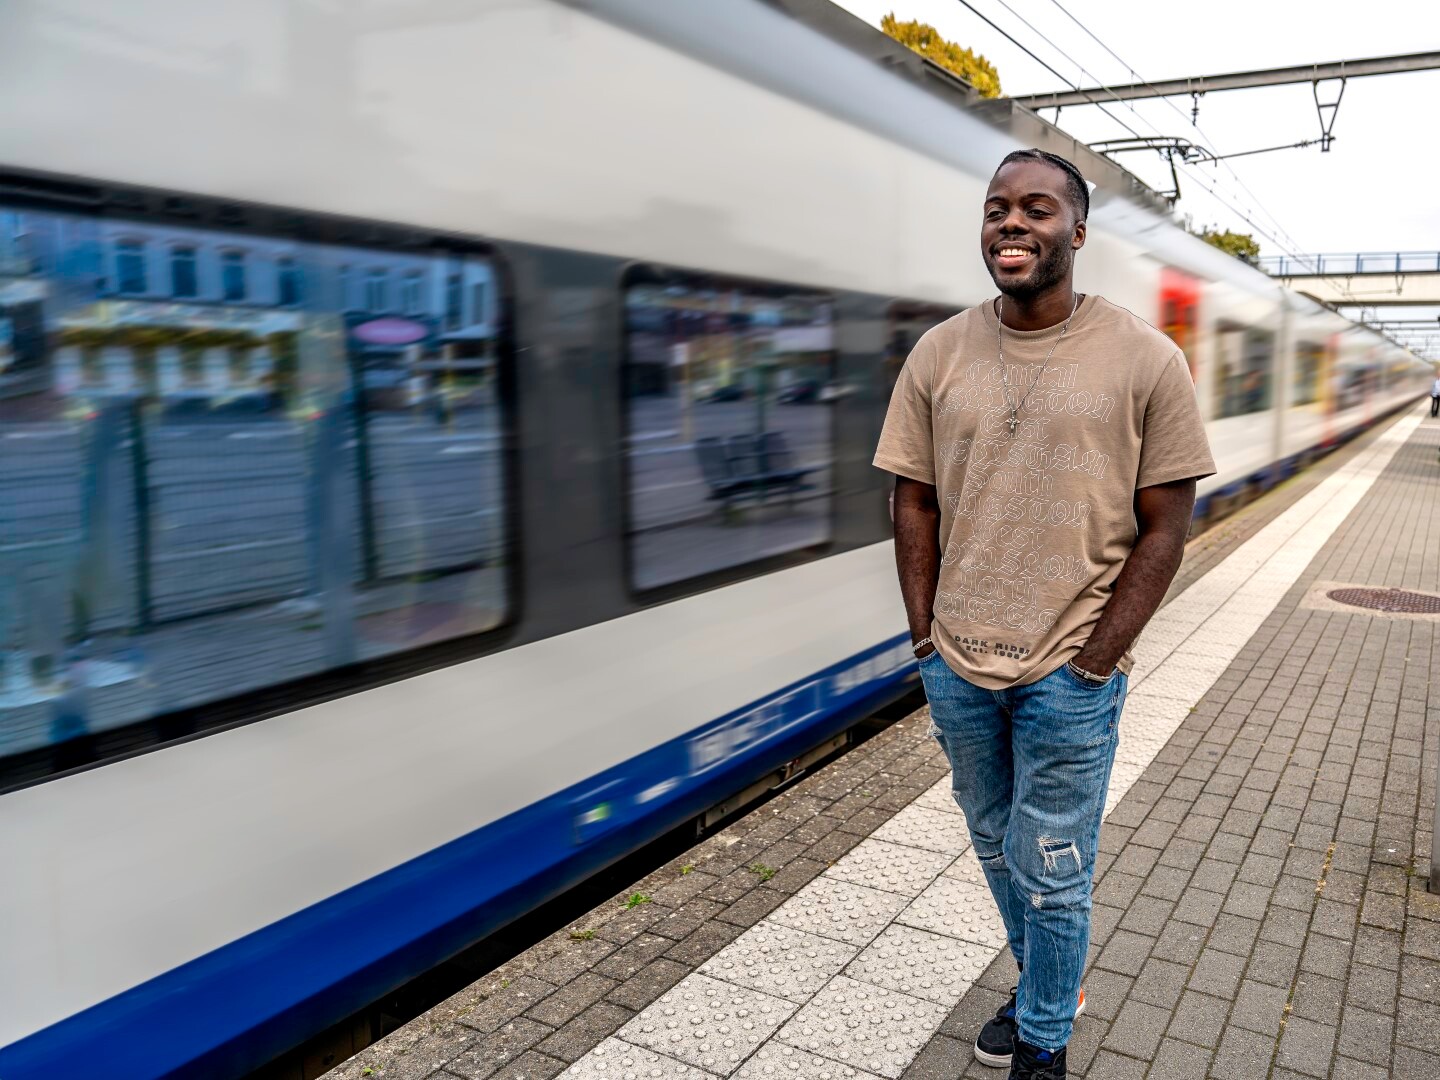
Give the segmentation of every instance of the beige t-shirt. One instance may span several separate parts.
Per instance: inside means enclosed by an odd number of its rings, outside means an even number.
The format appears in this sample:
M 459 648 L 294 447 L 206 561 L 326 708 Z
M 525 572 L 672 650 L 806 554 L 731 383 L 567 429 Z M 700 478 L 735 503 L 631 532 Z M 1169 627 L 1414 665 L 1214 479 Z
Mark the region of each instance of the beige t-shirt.
M 936 486 L 941 510 L 939 539 L 942 557 L 931 635 L 948 666 L 974 684 L 995 690 L 1042 679 L 1081 650 L 1098 620 L 1137 535 L 1133 501 L 1136 489 L 1215 472 L 1185 357 L 1166 336 L 1134 315 L 1095 295 L 1087 295 L 1027 398 L 1026 393 L 1061 328 L 1029 332 L 1003 331 L 1010 400 L 1022 404 L 1013 436 L 1008 429 L 1010 409 L 997 356 L 997 320 L 993 301 L 961 313 L 925 333 L 909 356 L 895 388 L 873 464 L 884 470 Z M 1132 661 L 1128 653 L 1119 666 L 1128 673 Z

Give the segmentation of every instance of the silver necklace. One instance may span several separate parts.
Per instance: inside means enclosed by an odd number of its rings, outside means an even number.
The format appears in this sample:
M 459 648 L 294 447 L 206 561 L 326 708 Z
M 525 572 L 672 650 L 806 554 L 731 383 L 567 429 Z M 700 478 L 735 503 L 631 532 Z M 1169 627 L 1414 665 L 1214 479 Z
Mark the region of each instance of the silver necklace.
M 1013 400 L 1008 379 L 1008 370 L 1003 358 L 1003 296 L 997 300 L 997 351 L 1001 368 L 1004 399 L 1010 411 L 1010 416 L 1006 422 L 1010 436 L 1015 436 L 1019 421 L 1018 414 L 1025 406 L 1060 342 L 1063 338 L 1078 308 L 1080 295 L 1075 293 L 1071 312 L 1065 321 L 1060 334 L 1050 348 L 1032 379 L 1029 387 L 1018 403 Z

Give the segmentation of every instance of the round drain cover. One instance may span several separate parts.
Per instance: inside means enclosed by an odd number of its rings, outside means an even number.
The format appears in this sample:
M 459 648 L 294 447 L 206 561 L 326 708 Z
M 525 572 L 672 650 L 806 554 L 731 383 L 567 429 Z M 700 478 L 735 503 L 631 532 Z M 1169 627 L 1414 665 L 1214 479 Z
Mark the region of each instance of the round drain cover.
M 1346 605 L 1380 611 L 1410 614 L 1440 614 L 1440 596 L 1395 589 L 1348 587 L 1329 590 L 1326 595 L 1329 599 Z

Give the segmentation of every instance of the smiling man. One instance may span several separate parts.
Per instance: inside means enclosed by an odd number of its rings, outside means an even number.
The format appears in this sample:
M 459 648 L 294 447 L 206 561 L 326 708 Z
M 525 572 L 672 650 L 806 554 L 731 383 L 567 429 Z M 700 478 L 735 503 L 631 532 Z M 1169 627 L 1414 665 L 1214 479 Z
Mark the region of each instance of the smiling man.
M 983 209 L 980 252 L 1001 295 L 934 328 L 916 344 L 896 385 L 874 461 L 896 475 L 895 534 L 900 583 L 937 738 L 951 761 L 955 799 L 965 813 L 978 860 L 1002 917 L 1021 979 L 1010 1001 L 979 1033 L 974 1054 L 1017 1080 L 1062 1079 L 1073 1020 L 1083 1005 L 1081 978 L 1089 941 L 1092 875 L 1133 641 L 1158 607 L 1180 563 L 1199 479 L 1215 471 L 1184 356 L 1162 333 L 1124 309 L 1073 289 L 1073 260 L 1086 241 L 1088 186 L 1070 161 L 1035 149 L 1008 154 L 989 185 Z

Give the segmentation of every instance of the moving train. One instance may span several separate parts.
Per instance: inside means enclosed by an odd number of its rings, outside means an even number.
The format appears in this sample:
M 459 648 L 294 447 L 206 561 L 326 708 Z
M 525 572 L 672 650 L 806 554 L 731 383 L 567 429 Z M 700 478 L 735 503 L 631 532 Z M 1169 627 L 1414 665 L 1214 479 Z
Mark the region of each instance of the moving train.
M 1009 101 L 980 102 L 965 86 L 822 0 L 658 4 L 635 0 L 430 0 L 401 4 L 260 0 L 244 5 L 15 0 L 0 8 L 0 750 L 0 1077 L 241 1076 L 641 844 L 809 754 L 915 683 L 890 541 L 889 478 L 869 465 L 889 391 L 909 349 L 925 329 L 993 293 L 977 250 L 980 202 L 993 167 L 1008 150 L 1035 144 L 1073 158 L 1096 187 L 1079 283 L 1155 322 L 1186 351 L 1220 469 L 1202 484 L 1197 527 L 1423 392 L 1429 373 L 1410 354 L 1188 235 L 1133 177 Z

